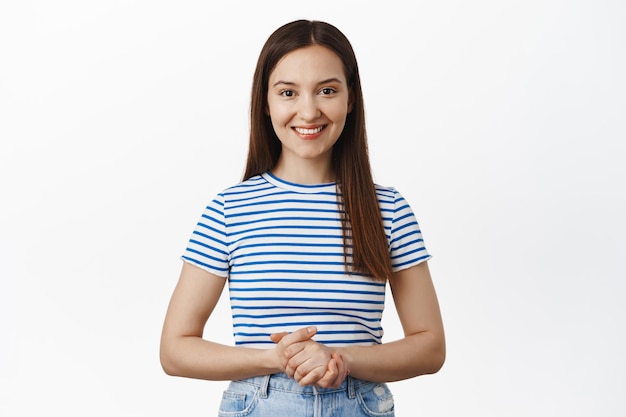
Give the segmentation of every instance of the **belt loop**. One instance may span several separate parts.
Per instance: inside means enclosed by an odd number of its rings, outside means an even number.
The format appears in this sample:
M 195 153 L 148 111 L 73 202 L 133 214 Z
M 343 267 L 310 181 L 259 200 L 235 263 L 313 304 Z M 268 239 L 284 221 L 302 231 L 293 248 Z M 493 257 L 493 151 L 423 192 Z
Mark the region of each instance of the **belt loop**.
M 347 376 L 347 384 L 348 398 L 353 399 L 355 398 L 355 381 L 353 377 L 349 376 Z
M 264 375 L 261 383 L 260 390 L 260 395 L 263 399 L 267 398 L 268 394 L 269 383 L 271 375 Z

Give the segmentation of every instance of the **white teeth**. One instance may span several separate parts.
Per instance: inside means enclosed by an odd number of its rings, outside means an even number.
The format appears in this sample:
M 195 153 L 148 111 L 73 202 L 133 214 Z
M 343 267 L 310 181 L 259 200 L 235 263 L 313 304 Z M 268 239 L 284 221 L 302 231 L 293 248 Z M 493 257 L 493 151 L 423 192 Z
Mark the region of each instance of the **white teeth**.
M 300 128 L 296 127 L 295 129 L 298 133 L 306 135 L 310 135 L 318 133 L 323 129 L 323 125 L 319 127 L 314 129 L 310 129 Z

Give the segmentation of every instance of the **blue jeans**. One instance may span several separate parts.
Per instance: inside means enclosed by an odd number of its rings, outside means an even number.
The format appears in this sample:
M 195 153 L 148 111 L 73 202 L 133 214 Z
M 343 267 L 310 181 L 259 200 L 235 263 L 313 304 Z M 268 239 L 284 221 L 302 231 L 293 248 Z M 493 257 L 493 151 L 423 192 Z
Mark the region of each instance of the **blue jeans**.
M 340 417 L 394 417 L 394 407 L 393 396 L 385 383 L 374 383 L 353 378 L 348 376 L 339 388 L 319 388 L 311 386 L 300 387 L 296 381 L 290 378 L 284 373 L 257 377 L 231 382 L 223 395 L 219 412 L 219 417 Z

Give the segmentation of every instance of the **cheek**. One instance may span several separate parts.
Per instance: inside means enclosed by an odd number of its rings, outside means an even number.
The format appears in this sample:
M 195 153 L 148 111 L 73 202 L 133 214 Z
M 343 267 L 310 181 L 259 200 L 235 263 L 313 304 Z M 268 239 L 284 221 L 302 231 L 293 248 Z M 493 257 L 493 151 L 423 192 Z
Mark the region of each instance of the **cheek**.
M 274 121 L 278 122 L 278 121 L 286 119 L 288 116 L 288 110 L 285 106 L 280 103 L 276 103 L 268 102 L 266 111 L 268 116 L 270 116 L 274 124 Z
M 270 120 L 272 128 L 278 139 L 282 142 L 285 136 L 287 129 L 286 125 L 287 121 L 284 118 L 280 117 L 280 114 L 276 114 L 276 112 L 272 112 L 270 116 Z
M 341 125 L 345 124 L 349 111 L 349 110 L 348 106 L 340 106 L 333 111 L 333 115 L 332 117 L 335 123 Z

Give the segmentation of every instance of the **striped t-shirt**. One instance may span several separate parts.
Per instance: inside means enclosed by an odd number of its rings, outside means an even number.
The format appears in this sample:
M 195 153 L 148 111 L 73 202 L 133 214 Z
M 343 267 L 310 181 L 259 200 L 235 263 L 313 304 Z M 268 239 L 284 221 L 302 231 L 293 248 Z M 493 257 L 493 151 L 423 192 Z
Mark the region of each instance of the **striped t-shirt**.
M 385 284 L 356 273 L 347 273 L 344 259 L 342 226 L 336 184 L 303 185 L 287 182 L 268 173 L 251 178 L 220 193 L 206 208 L 193 232 L 182 259 L 211 273 L 228 279 L 235 344 L 249 347 L 270 348 L 274 345 L 268 336 L 273 333 L 291 332 L 306 326 L 316 326 L 318 331 L 314 339 L 323 344 L 336 346 L 377 344 L 382 342 L 383 331 L 381 321 L 385 298 Z M 419 226 L 409 205 L 394 188 L 375 186 L 394 271 L 413 266 L 430 258 L 424 244 Z

